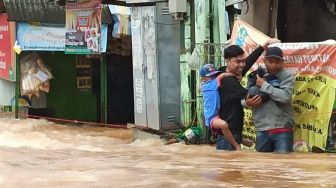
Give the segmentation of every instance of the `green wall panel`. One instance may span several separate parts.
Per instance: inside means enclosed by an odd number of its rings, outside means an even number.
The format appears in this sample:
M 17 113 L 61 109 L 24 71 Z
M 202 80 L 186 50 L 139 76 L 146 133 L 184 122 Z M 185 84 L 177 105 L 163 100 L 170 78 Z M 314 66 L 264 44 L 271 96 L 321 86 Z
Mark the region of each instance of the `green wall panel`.
M 90 91 L 79 91 L 76 86 L 76 71 L 75 67 L 76 63 L 76 55 L 66 55 L 62 53 L 57 52 L 53 53 L 53 52 L 48 54 L 47 58 L 44 60 L 48 67 L 51 68 L 51 71 L 54 78 L 51 81 L 50 91 L 47 96 L 47 106 L 52 112 L 54 117 L 75 120 L 95 122 L 97 121 L 97 97 Z

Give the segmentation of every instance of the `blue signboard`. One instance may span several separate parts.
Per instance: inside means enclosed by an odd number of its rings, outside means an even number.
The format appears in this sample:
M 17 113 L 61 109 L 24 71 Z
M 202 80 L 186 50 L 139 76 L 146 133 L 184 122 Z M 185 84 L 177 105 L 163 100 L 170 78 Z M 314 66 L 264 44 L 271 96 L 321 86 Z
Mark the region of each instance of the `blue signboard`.
M 66 30 L 63 25 L 54 25 L 56 24 L 48 25 L 34 25 L 26 23 L 18 23 L 17 39 L 22 51 L 65 51 L 65 36 Z M 101 43 L 101 48 L 102 48 L 101 52 L 106 52 L 107 38 L 107 25 L 102 25 L 101 38 L 102 42 Z

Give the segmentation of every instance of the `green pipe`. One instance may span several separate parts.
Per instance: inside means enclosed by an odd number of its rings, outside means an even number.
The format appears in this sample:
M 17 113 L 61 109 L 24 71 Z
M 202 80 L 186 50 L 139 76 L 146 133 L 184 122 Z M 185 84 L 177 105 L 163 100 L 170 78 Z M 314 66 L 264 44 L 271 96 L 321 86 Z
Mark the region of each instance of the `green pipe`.
M 18 119 L 19 107 L 20 90 L 20 75 L 21 77 L 20 72 L 20 56 L 18 55 L 16 55 L 16 76 L 15 80 L 16 78 L 15 87 L 15 118 Z

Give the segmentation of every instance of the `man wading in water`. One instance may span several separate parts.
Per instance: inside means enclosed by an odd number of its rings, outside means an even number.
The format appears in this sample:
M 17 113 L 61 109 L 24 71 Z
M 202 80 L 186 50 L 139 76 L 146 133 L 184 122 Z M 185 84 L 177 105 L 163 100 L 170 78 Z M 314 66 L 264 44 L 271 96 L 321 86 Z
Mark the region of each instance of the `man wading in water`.
M 226 61 L 227 66 L 225 71 L 234 74 L 234 76 L 227 76 L 222 78 L 221 83 L 221 87 L 219 88 L 220 100 L 220 110 L 219 112 L 220 118 L 227 122 L 229 126 L 230 131 L 232 132 L 233 136 L 238 144 L 242 143 L 242 132 L 244 117 L 243 105 L 250 107 L 256 107 L 260 105 L 262 101 L 261 96 L 247 97 L 247 90 L 240 83 L 240 78 L 246 74 L 247 72 L 257 60 L 266 48 L 267 49 L 268 45 L 277 42 L 281 42 L 277 39 L 271 39 L 266 42 L 264 46 L 260 46 L 256 49 L 247 57 L 245 55 L 243 49 L 236 45 L 232 45 L 228 47 L 224 50 L 224 57 Z M 217 138 L 216 148 L 219 150 L 234 150 L 235 148 L 228 141 L 223 135 L 218 135 Z

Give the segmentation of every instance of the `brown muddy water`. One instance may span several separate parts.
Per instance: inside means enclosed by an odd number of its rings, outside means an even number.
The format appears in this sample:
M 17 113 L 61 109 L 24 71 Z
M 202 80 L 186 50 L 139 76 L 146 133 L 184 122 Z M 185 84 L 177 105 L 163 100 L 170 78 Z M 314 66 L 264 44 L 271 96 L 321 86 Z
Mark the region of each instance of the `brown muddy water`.
M 0 187 L 30 187 L 36 188 L 43 187 L 73 187 L 77 188 L 88 187 L 135 187 L 139 188 L 194 187 L 300 187 L 336 187 L 336 154 L 297 153 L 287 154 L 274 154 L 258 153 L 250 151 L 217 152 L 214 146 L 201 145 L 187 145 L 179 144 L 165 145 L 159 140 L 150 139 L 132 142 L 131 135 L 131 130 L 104 128 L 78 127 L 59 125 L 42 120 L 24 120 L 0 119 Z

